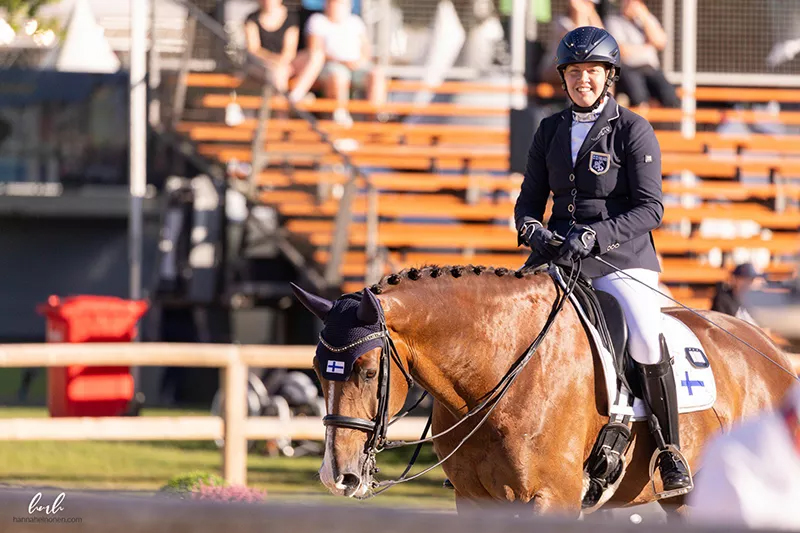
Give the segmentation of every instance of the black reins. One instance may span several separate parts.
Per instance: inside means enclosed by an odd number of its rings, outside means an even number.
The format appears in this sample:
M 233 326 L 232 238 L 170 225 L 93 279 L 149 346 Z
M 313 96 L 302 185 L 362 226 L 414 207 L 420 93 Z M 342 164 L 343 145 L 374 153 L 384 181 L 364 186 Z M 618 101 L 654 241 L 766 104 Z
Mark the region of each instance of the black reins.
M 363 466 L 362 479 L 377 472 L 376 461 L 377 454 L 384 450 L 412 445 L 417 446 L 407 467 L 398 479 L 378 482 L 372 481 L 370 497 L 377 495 L 395 485 L 418 478 L 444 463 L 485 423 L 537 350 L 578 282 L 582 262 L 577 259 L 576 268 L 571 269 L 563 291 L 556 281 L 556 288 L 559 294 L 544 325 L 538 335 L 495 386 L 481 398 L 480 402 L 449 428 L 435 435 L 425 437 L 431 425 L 432 414 L 428 419 L 420 439 L 412 441 L 387 441 L 388 426 L 405 416 L 419 404 L 428 392 L 424 393 L 413 406 L 389 421 L 390 368 L 392 360 L 397 364 L 407 381 L 410 389 L 414 385 L 414 380 L 404 366 L 388 331 L 382 309 L 380 311 L 379 332 L 369 335 L 370 339 L 382 338 L 378 384 L 378 400 L 377 413 L 372 420 L 335 414 L 329 414 L 323 417 L 323 425 L 365 431 L 368 435 L 364 451 L 367 456 Z M 448 434 L 468 420 L 489 408 L 475 426 L 448 455 L 435 464 L 411 476 L 407 476 L 420 452 L 422 445 Z M 366 337 L 344 348 L 331 347 L 320 337 L 325 347 L 338 352 L 366 341 Z

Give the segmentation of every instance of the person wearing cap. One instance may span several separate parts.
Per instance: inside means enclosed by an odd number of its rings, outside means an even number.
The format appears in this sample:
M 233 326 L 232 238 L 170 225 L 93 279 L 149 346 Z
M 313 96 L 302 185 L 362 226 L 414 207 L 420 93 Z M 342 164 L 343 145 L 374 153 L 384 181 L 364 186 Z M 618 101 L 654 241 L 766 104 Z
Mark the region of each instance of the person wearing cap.
M 525 267 L 550 262 L 570 266 L 580 258 L 582 274 L 591 279 L 595 288 L 611 294 L 620 302 L 629 328 L 629 352 L 637 364 L 650 413 L 648 419 L 653 433 L 660 433 L 658 463 L 666 497 L 686 494 L 693 486 L 687 466 L 673 449 L 680 451 L 676 387 L 669 355 L 662 346 L 660 301 L 654 289 L 658 288 L 660 268 L 651 232 L 660 226 L 663 217 L 661 151 L 652 126 L 642 117 L 618 104 L 608 90 L 618 78 L 621 63 L 619 47 L 613 36 L 599 27 L 583 26 L 566 33 L 557 49 L 556 67 L 572 106 L 542 120 L 530 147 L 526 171 L 514 211 L 518 242 L 533 249 Z M 553 196 L 552 211 L 546 226 L 544 220 L 545 210 L 551 191 Z M 564 238 L 563 244 L 555 247 L 555 233 Z M 593 257 L 600 256 L 608 265 Z
M 729 281 L 717 284 L 715 294 L 712 301 L 711 310 L 724 313 L 746 321 L 754 325 L 757 325 L 753 318 L 742 304 L 742 297 L 758 283 L 762 278 L 751 263 L 743 263 L 736 266 L 732 272 Z
M 718 436 L 708 444 L 701 456 L 702 474 L 697 477 L 696 487 L 687 498 L 688 510 L 686 514 L 690 524 L 701 526 L 745 527 L 766 530 L 800 530 L 800 427 L 800 385 L 795 384 L 776 408 L 739 424 L 726 433 Z

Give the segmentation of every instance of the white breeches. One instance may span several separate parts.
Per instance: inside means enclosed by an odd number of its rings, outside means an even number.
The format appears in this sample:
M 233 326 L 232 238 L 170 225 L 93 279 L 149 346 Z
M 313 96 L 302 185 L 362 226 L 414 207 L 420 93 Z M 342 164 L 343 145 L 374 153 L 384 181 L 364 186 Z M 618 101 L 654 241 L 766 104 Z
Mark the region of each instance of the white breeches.
M 661 313 L 658 294 L 652 291 L 648 287 L 658 288 L 658 272 L 640 268 L 634 268 L 612 273 L 592 280 L 593 286 L 614 296 L 620 303 L 629 328 L 629 339 L 628 344 L 631 357 L 641 364 L 657 364 L 660 360 L 660 351 L 659 336 L 661 332 Z M 629 278 L 629 276 L 644 283 L 647 287 Z

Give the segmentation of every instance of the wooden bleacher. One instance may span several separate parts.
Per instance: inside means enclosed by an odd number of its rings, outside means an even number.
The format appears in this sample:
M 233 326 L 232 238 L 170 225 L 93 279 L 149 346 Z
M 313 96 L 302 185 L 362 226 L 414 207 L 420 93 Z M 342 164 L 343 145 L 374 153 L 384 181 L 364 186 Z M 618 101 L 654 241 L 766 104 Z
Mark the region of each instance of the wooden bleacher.
M 516 268 L 523 264 L 527 253 L 516 245 L 511 214 L 522 176 L 508 174 L 509 131 L 506 127 L 474 125 L 383 123 L 358 119 L 351 129 L 341 128 L 326 117 L 336 104 L 324 98 L 300 107 L 321 116 L 318 127 L 335 142 L 346 139 L 357 146 L 346 151 L 356 165 L 369 167 L 370 182 L 378 189 L 379 245 L 387 250 L 383 273 L 423 264 L 483 264 Z M 782 280 L 795 274 L 792 259 L 800 254 L 800 135 L 727 135 L 702 130 L 692 139 L 684 139 L 679 132 L 658 127 L 681 121 L 681 109 L 634 109 L 653 123 L 661 146 L 666 208 L 663 226 L 653 234 L 665 268 L 661 277 L 680 301 L 699 308 L 708 307 L 713 284 L 726 279 L 731 255 L 747 249 L 769 253 L 768 277 Z M 339 159 L 306 121 L 294 118 L 271 119 L 264 139 L 269 166 L 255 178 L 263 202 L 274 207 L 292 237 L 315 248 L 312 259 L 323 266 L 328 260 L 339 196 L 334 190 L 346 181 Z M 178 131 L 195 144 L 200 155 L 227 163 L 249 161 L 256 120 L 249 118 L 233 128 L 215 120 L 185 121 L 177 125 Z M 192 73 L 188 81 L 196 96 L 190 103 L 197 109 L 220 112 L 232 101 L 231 90 L 237 90 L 236 100 L 245 110 L 256 110 L 262 102 L 257 87 L 233 75 Z M 343 292 L 362 289 L 366 272 L 367 206 L 363 180 L 357 181 L 361 193 L 353 200 L 349 250 L 342 265 Z M 370 116 L 384 110 L 394 114 L 470 118 L 506 116 L 507 108 L 436 103 L 422 107 L 393 101 L 378 109 L 364 101 L 352 100 L 348 106 L 351 113 Z M 800 103 L 800 90 L 777 90 L 700 87 L 695 94 L 699 102 L 718 103 L 778 101 Z M 722 107 L 697 109 L 698 125 L 713 126 L 729 119 L 749 123 L 775 119 L 786 125 L 800 125 L 800 112 L 785 111 L 773 116 L 757 110 Z M 466 82 L 447 82 L 436 90 L 446 94 L 515 92 L 519 89 Z M 717 235 L 707 227 L 714 221 L 752 222 L 759 230 L 751 234 Z M 420 90 L 419 82 L 395 80 L 389 83 L 390 92 Z M 556 98 L 558 89 L 535 87 L 537 97 Z M 274 97 L 271 104 L 276 112 L 288 109 L 282 97 Z M 722 254 L 729 262 L 721 267 L 713 257 Z

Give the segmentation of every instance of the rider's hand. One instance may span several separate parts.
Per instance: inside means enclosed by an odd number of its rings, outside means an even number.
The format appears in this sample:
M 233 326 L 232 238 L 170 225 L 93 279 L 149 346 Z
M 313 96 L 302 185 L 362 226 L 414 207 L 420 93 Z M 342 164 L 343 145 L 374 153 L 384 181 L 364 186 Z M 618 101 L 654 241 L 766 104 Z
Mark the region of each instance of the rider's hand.
M 569 261 L 586 258 L 591 254 L 596 242 L 596 236 L 595 231 L 587 227 L 580 228 L 576 227 L 570 234 L 565 242 L 561 246 L 559 250 L 559 257 Z
M 555 257 L 556 251 L 553 246 L 549 244 L 549 241 L 554 238 L 554 234 L 549 230 L 537 222 L 526 222 L 520 230 L 521 237 L 528 245 L 528 246 L 536 251 L 543 257 L 549 260 Z

